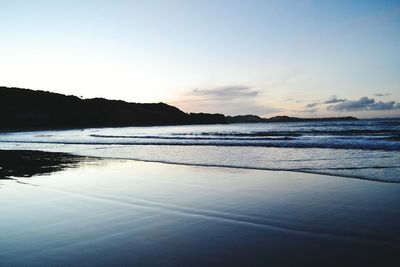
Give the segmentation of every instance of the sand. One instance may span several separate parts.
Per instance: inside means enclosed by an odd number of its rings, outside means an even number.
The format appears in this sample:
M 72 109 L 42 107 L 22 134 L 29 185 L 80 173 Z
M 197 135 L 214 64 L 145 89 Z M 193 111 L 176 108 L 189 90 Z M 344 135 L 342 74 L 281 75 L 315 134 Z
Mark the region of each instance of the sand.
M 27 178 L 0 179 L 0 266 L 249 266 L 310 266 L 345 265 L 398 266 L 400 246 L 400 184 L 377 182 L 330 176 L 288 172 L 188 166 L 145 162 L 113 160 L 93 160 L 84 162 Z

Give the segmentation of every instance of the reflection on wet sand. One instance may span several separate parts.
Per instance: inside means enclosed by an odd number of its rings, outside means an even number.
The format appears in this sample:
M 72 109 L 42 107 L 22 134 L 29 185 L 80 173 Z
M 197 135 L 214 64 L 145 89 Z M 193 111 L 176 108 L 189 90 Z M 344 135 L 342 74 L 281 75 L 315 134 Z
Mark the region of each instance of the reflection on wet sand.
M 3 180 L 0 192 L 0 266 L 216 266 L 380 266 L 384 265 L 399 266 L 398 252 L 400 248 L 400 184 L 393 184 L 311 174 L 208 167 L 196 167 L 132 161 L 102 160 L 77 163 L 78 167 L 29 179 Z
M 88 161 L 88 158 L 84 157 L 73 156 L 65 153 L 58 153 L 35 151 L 28 151 L 24 150 L 18 151 L 4 150 L 0 150 L 0 179 L 12 179 L 12 177 L 31 177 L 37 175 L 54 173 L 62 170 L 66 168 L 70 168 L 77 167 L 79 162 Z

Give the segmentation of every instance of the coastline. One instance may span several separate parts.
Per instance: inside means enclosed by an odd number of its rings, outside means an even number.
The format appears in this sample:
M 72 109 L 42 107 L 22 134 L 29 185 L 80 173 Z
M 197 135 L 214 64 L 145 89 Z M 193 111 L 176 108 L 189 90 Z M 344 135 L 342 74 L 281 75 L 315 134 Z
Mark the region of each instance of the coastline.
M 369 265 L 398 262 L 397 253 L 400 248 L 400 232 L 397 226 L 400 216 L 400 185 L 330 176 L 290 172 L 191 166 L 112 159 L 90 159 L 91 165 L 84 161 L 74 162 L 70 167 L 28 178 L 16 178 L 12 180 L 0 180 L 1 219 L 0 246 L 0 263 L 5 266 L 12 266 L 53 264 L 64 266 L 84 263 L 88 266 L 112 263 L 119 265 L 134 264 L 144 266 L 162 265 L 167 266 L 185 265 L 196 266 L 241 266 L 245 265 L 260 266 L 267 264 L 294 265 L 351 265 L 363 263 Z

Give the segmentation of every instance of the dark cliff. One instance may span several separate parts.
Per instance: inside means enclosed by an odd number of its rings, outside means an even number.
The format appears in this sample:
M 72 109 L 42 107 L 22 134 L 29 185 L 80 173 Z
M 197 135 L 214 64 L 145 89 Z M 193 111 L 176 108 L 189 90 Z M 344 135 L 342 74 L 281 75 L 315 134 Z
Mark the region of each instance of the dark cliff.
M 82 99 L 75 96 L 69 96 L 55 93 L 16 88 L 0 87 L 0 129 L 12 128 L 16 129 L 21 128 L 63 128 L 86 127 L 139 126 L 162 125 L 199 124 L 206 124 L 225 123 L 225 116 L 221 114 L 216 114 L 194 113 L 188 114 L 175 107 L 162 103 L 143 104 L 99 98 L 89 99 Z

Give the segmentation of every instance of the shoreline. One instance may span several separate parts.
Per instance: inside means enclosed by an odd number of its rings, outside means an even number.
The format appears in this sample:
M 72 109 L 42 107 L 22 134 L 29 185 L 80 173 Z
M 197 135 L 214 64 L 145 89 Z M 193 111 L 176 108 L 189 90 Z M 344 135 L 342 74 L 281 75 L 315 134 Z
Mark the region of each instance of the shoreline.
M 191 166 L 195 167 L 216 168 L 238 169 L 249 170 L 267 171 L 274 172 L 285 172 L 305 174 L 319 175 L 324 176 L 340 178 L 361 180 L 371 182 L 377 182 L 393 184 L 400 184 L 400 182 L 386 180 L 370 179 L 362 177 L 341 175 L 329 174 L 315 172 L 307 171 L 295 170 L 283 169 L 261 168 L 253 167 L 222 165 L 218 165 L 189 163 L 185 163 L 162 161 L 150 160 L 130 158 L 117 157 L 95 156 L 89 156 L 92 158 L 112 160 L 122 160 L 140 162 L 156 163 L 172 165 Z M 73 155 L 75 154 L 70 154 Z
M 25 159 L 29 156 L 38 157 L 45 155 L 54 157 L 55 161 L 52 163 L 56 165 L 58 160 L 60 164 L 66 165 L 62 168 L 71 168 L 75 162 L 75 164 L 81 161 L 100 160 L 122 160 L 138 162 L 160 163 L 161 164 L 175 165 L 199 167 L 212 168 L 225 168 L 232 169 L 255 170 L 277 172 L 286 172 L 297 173 L 312 174 L 326 176 L 360 180 L 365 181 L 395 184 L 400 184 L 399 182 L 387 180 L 373 179 L 362 177 L 347 175 L 342 175 L 328 174 L 316 172 L 299 170 L 281 169 L 264 168 L 240 166 L 221 165 L 213 164 L 202 164 L 178 162 L 173 162 L 152 160 L 118 157 L 96 156 L 87 156 L 64 152 L 51 152 L 40 150 L 22 150 L 0 149 L 0 167 L 3 159 L 4 161 L 7 153 L 13 154 L 16 152 L 20 152 L 20 156 Z M 42 168 L 51 167 L 57 168 L 62 166 L 46 166 L 46 161 L 42 162 L 34 160 L 30 162 L 38 165 L 30 167 Z M 1 168 L 0 169 L 0 179 L 7 179 L 6 177 L 2 176 L 5 170 Z M 12 172 L 19 173 L 25 169 L 15 169 L 9 171 Z

